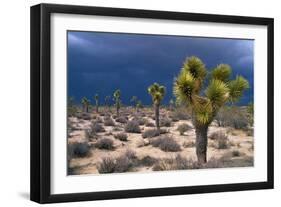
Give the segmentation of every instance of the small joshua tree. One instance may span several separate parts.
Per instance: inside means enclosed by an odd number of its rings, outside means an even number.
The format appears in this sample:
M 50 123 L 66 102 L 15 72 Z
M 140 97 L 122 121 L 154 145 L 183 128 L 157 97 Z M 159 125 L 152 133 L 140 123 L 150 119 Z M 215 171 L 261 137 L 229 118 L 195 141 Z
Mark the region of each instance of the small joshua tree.
M 138 113 L 138 111 L 140 110 L 138 109 L 143 107 L 141 100 L 138 100 L 136 104 L 136 109 Z
M 135 109 L 137 108 L 137 104 L 138 100 L 136 96 L 132 96 L 132 99 L 131 97 L 130 102 L 134 105 Z
M 85 97 L 83 97 L 81 101 L 82 105 L 82 107 L 83 111 L 88 113 L 89 110 L 90 100 Z
M 192 108 L 192 119 L 196 134 L 196 150 L 197 158 L 199 163 L 206 163 L 207 147 L 207 136 L 208 128 L 220 108 L 228 102 L 232 103 L 238 101 L 242 95 L 245 89 L 249 88 L 248 81 L 241 76 L 236 76 L 235 80 L 230 80 L 230 76 L 232 71 L 230 66 L 225 64 L 220 64 L 210 72 L 210 79 L 207 87 L 202 94 L 203 83 L 207 75 L 207 71 L 202 61 L 198 58 L 194 56 L 186 59 L 180 72 L 174 83 L 174 94 L 179 102 L 183 103 Z
M 120 97 L 121 97 L 121 93 L 120 89 L 119 89 L 115 91 L 113 95 L 113 100 L 114 98 L 116 109 L 116 113 L 118 117 L 119 115 L 119 111 L 121 106 L 121 102 Z
M 110 101 L 111 97 L 110 96 L 106 96 L 104 102 L 105 100 L 105 104 L 109 111 L 110 107 Z
M 99 95 L 97 94 L 96 93 L 94 97 L 96 109 L 96 113 L 98 113 L 99 103 Z
M 161 102 L 164 97 L 165 93 L 166 90 L 164 86 L 159 85 L 158 83 L 155 83 L 148 87 L 148 93 L 151 95 L 155 111 L 155 121 L 157 129 L 158 130 L 160 130 L 159 117 L 159 110 Z

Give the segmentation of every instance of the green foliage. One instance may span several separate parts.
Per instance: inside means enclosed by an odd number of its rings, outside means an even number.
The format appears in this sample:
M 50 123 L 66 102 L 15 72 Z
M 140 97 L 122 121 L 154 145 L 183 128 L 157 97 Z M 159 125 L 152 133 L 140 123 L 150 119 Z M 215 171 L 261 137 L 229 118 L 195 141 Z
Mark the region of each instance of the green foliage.
M 219 65 L 211 71 L 209 84 L 205 91 L 205 97 L 201 92 L 204 80 L 206 78 L 207 72 L 203 63 L 199 58 L 193 56 L 189 58 L 184 62 L 183 67 L 174 82 L 174 94 L 176 97 L 178 102 L 191 106 L 193 112 L 193 116 L 195 124 L 199 124 L 208 125 L 211 123 L 219 109 L 228 102 L 234 102 L 238 101 L 241 97 L 245 89 L 249 88 L 248 81 L 241 76 L 237 76 L 235 80 L 229 80 L 232 70 L 230 66 L 225 64 L 221 64 Z
M 211 75 L 211 79 L 214 79 L 219 80 L 226 83 L 227 82 L 229 81 L 230 76 L 232 72 L 232 70 L 230 66 L 226 64 L 221 64 L 219 65 L 215 68 L 212 70 Z
M 232 102 L 236 102 L 240 99 L 242 95 L 244 90 L 249 88 L 249 84 L 247 80 L 241 76 L 237 76 L 235 80 L 233 80 L 228 83 L 229 91 L 229 101 Z
M 85 109 L 87 113 L 88 112 L 88 108 L 90 104 L 90 100 L 85 97 L 83 97 L 81 101 L 84 111 Z
M 164 97 L 166 90 L 167 89 L 163 86 L 158 84 L 159 83 L 155 83 L 150 86 L 149 85 L 148 92 L 151 96 L 154 104 L 156 105 L 160 105 L 161 102 Z

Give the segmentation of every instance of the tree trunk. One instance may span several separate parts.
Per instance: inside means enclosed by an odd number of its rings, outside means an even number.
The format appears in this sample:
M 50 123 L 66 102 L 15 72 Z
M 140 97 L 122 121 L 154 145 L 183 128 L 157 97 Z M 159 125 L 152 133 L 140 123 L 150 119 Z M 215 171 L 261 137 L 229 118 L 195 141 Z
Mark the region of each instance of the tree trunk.
M 86 105 L 86 113 L 88 113 L 88 105 Z
M 157 129 L 158 130 L 160 130 L 159 115 L 159 105 L 155 105 L 155 121 Z
M 207 150 L 208 138 L 207 140 L 208 125 L 200 125 L 195 127 L 196 131 L 196 152 L 198 161 L 200 164 L 208 162 L 207 161 Z
M 119 108 L 120 107 L 116 106 L 117 118 L 119 115 Z
M 98 113 L 98 102 L 96 102 L 96 113 Z

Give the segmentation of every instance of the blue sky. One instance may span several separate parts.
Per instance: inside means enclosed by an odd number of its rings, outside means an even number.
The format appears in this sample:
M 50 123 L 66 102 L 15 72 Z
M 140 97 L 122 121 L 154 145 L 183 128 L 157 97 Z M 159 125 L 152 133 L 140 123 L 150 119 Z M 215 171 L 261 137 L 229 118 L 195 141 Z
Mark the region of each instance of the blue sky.
M 68 34 L 68 96 L 74 96 L 77 102 L 81 100 L 82 97 L 87 96 L 93 103 L 93 97 L 97 92 L 100 97 L 100 101 L 103 105 L 105 95 L 112 95 L 116 89 L 121 89 L 121 99 L 124 104 L 130 104 L 129 99 L 135 95 L 146 105 L 151 103 L 151 98 L 147 92 L 147 87 L 153 83 L 156 82 L 166 86 L 167 92 L 163 102 L 166 103 L 173 97 L 172 91 L 173 81 L 179 72 L 185 58 L 194 55 L 199 57 L 205 64 L 208 71 L 221 63 L 229 64 L 232 68 L 234 77 L 238 74 L 243 76 L 250 82 L 250 89 L 245 92 L 238 105 L 244 105 L 253 100 L 253 69 L 254 71 L 253 58 L 254 40 L 214 38 L 205 38 L 197 37 L 137 34 L 106 33 L 98 32 L 83 32 L 69 31 Z

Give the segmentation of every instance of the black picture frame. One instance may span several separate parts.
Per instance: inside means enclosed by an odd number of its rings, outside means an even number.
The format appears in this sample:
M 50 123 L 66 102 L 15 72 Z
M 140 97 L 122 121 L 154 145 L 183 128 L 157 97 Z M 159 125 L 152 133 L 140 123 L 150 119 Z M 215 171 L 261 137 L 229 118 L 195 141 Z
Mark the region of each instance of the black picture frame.
M 31 150 L 30 155 L 31 165 L 30 184 L 31 200 L 40 203 L 47 203 L 112 199 L 157 196 L 203 193 L 265 189 L 272 189 L 274 186 L 274 150 L 273 144 L 274 124 L 274 107 L 273 103 L 274 87 L 273 55 L 274 37 L 274 20 L 269 18 L 221 15 L 188 13 L 161 11 L 143 10 L 112 8 L 48 4 L 40 4 L 31 7 L 31 93 Z M 50 171 L 51 167 L 50 154 L 51 145 L 50 141 L 51 119 L 50 109 L 51 105 L 51 87 L 50 82 L 51 78 L 50 69 L 50 31 L 51 33 L 50 16 L 53 13 L 59 13 L 124 17 L 159 19 L 201 22 L 211 22 L 256 25 L 262 25 L 267 26 L 268 39 L 267 56 L 268 61 L 267 68 L 268 79 L 267 90 L 268 95 L 267 100 L 268 107 L 267 110 L 268 115 L 267 120 L 268 133 L 267 138 L 267 181 L 263 182 L 256 182 L 229 184 L 179 187 L 128 190 L 99 192 L 92 192 L 68 194 L 50 194 Z

